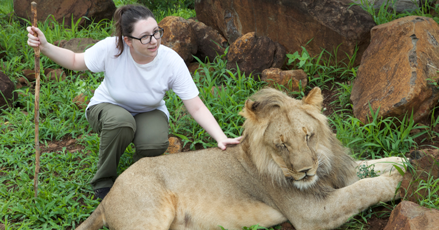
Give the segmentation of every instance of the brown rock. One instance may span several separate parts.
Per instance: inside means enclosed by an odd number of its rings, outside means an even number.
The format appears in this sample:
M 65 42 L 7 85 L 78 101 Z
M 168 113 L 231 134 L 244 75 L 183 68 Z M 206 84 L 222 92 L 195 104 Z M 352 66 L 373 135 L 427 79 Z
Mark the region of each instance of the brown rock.
M 192 62 L 194 63 L 189 63 L 188 66 L 188 68 L 191 74 L 195 74 L 193 73 L 201 67 L 201 64 L 197 62 Z
M 1 108 L 6 105 L 11 106 L 12 106 L 12 103 L 15 97 L 17 97 L 17 93 L 15 91 L 14 93 L 15 87 L 14 83 L 10 80 L 8 76 L 2 72 L 0 72 L 0 108 Z
M 384 230 L 437 230 L 439 225 L 439 210 L 433 209 L 429 209 L 422 207 L 415 203 L 408 201 L 402 201 L 392 212 L 388 223 Z
M 14 0 L 14 11 L 18 17 L 25 18 L 31 21 L 32 17 L 31 10 L 31 2 L 34 1 L 37 3 L 37 18 L 39 22 L 43 22 L 47 19 L 49 15 L 53 15 L 57 22 L 62 23 L 67 27 L 71 27 L 72 15 L 75 24 L 80 19 L 79 25 L 85 25 L 86 21 L 83 17 L 89 18 L 95 22 L 105 19 L 112 19 L 114 13 L 116 9 L 114 2 L 111 0 Z
M 63 47 L 67 41 L 65 40 L 61 40 L 53 42 L 53 45 L 60 47 Z
M 169 146 L 166 152 L 167 153 L 169 154 L 178 153 L 182 151 L 182 146 L 180 140 L 176 137 L 169 137 L 168 142 L 169 140 Z
M 77 96 L 72 100 L 77 106 L 79 108 L 82 110 L 86 108 L 89 103 L 89 100 L 86 101 L 86 94 L 85 96 L 82 92 L 81 94 Z
M 439 90 L 429 83 L 430 79 L 437 82 L 439 78 L 437 72 L 439 68 L 439 25 L 431 19 L 426 17 L 410 16 L 374 27 L 371 32 L 372 36 L 370 45 L 364 54 L 352 90 L 351 99 L 353 104 L 355 116 L 365 123 L 370 115 L 369 102 L 375 112 L 379 109 L 379 117 L 397 117 L 401 118 L 408 112 L 409 116 L 413 109 L 413 117 L 416 122 L 428 115 L 431 109 L 437 104 L 439 97 Z
M 35 71 L 35 70 L 26 69 L 22 71 L 25 78 L 29 81 L 34 81 L 36 80 Z
M 357 44 L 359 49 L 357 55 L 358 64 L 363 52 L 368 46 L 370 38 L 370 29 L 376 25 L 371 15 L 358 6 L 353 6 L 351 0 L 298 0 L 294 1 L 288 0 L 271 1 L 263 0 L 204 0 L 195 2 L 195 8 L 198 20 L 219 31 L 231 44 L 241 36 L 250 32 L 256 32 L 256 36 L 267 36 L 274 41 L 283 45 L 289 53 L 302 52 L 301 46 L 306 46 L 307 51 L 313 56 L 320 54 L 323 48 L 331 52 L 339 46 L 337 56 L 339 61 L 345 58 L 347 53 L 350 57 L 354 54 Z
M 81 53 L 85 52 L 85 50 L 93 45 L 99 41 L 99 40 L 94 39 L 90 38 L 74 38 L 64 43 L 61 47 L 67 49 L 68 49 L 76 53 Z
M 415 151 L 411 152 L 410 157 L 412 160 L 410 161 L 412 166 L 414 167 L 413 170 L 408 169 L 405 174 L 401 183 L 400 194 L 405 200 L 407 200 L 418 203 L 428 197 L 435 194 L 431 194 L 430 188 L 423 188 L 422 183 L 427 183 L 430 179 L 436 180 L 439 176 L 439 149 L 427 149 L 425 150 Z M 439 191 L 436 191 L 436 195 L 439 196 Z
M 201 22 L 196 21 L 191 19 L 188 20 L 194 30 L 197 40 L 197 51 L 198 51 L 196 55 L 201 61 L 205 61 L 206 57 L 208 58 L 211 63 L 214 60 L 216 56 L 224 54 L 225 49 L 228 44 L 226 39 L 217 31 Z
M 159 24 L 160 27 L 164 29 L 164 34 L 161 40 L 161 43 L 171 48 L 179 54 L 188 65 L 193 59 L 193 55 L 197 54 L 197 39 L 192 27 L 188 21 L 181 17 L 172 16 L 168 16 L 163 19 Z
M 302 70 L 301 69 L 297 70 L 288 70 L 284 71 L 278 68 L 271 68 L 263 71 L 261 76 L 261 80 L 269 83 L 267 84 L 272 87 L 275 83 L 279 83 L 277 84 L 282 85 L 287 89 L 291 91 L 299 91 L 299 85 L 300 83 L 303 90 L 306 87 L 307 83 L 307 74 Z
M 54 81 L 55 80 L 59 80 L 57 81 L 64 80 L 66 79 L 66 75 L 64 71 L 61 69 L 50 70 L 46 75 L 46 78 Z
M 265 36 L 259 37 L 253 32 L 244 35 L 230 45 L 227 55 L 227 69 L 236 69 L 238 65 L 241 72 L 244 72 L 248 75 L 253 72 L 253 76 L 258 75 L 264 70 L 270 68 L 281 68 L 284 64 L 286 52 L 284 47 L 278 43 Z
M 28 86 L 29 84 L 29 83 L 28 79 L 24 77 L 20 77 L 18 80 L 20 84 Z
M 49 73 L 55 69 L 51 68 L 47 68 L 45 69 L 44 70 L 44 75 L 46 75 L 47 77 L 48 73 Z
M 17 82 L 15 87 L 16 89 L 20 89 L 24 86 L 19 82 Z

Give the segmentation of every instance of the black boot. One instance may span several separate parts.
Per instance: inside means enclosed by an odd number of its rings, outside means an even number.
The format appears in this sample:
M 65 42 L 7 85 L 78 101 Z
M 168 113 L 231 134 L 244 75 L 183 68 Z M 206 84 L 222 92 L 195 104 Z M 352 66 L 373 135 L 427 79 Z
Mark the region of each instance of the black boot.
M 95 198 L 97 199 L 101 199 L 101 200 L 105 198 L 105 197 L 108 193 L 110 191 L 111 187 L 105 187 L 103 188 L 96 189 L 94 190 L 95 194 Z

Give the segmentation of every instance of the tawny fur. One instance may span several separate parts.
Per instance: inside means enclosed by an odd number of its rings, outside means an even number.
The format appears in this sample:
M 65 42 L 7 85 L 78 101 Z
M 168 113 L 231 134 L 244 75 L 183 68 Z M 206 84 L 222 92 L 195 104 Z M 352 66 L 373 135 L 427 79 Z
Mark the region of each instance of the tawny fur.
M 355 162 L 333 134 L 328 125 L 326 117 L 320 112 L 323 100 L 320 89 L 315 87 L 304 100 L 295 100 L 274 89 L 265 89 L 260 91 L 247 101 L 241 115 L 245 117 L 243 138 L 240 144 L 222 151 L 217 148 L 143 159 L 134 164 L 119 176 L 110 192 L 93 213 L 78 229 L 98 229 L 104 225 L 112 229 L 200 229 L 200 230 L 225 228 L 230 230 L 258 224 L 265 227 L 276 225 L 288 220 L 299 230 L 328 229 L 336 228 L 344 223 L 352 216 L 364 209 L 379 202 L 385 202 L 395 198 L 395 192 L 402 176 L 394 170 L 391 162 L 402 163 L 400 158 L 377 160 L 370 163 L 382 163 L 378 168 L 382 175 L 378 177 L 359 180 L 356 174 L 357 164 L 368 164 L 368 162 Z

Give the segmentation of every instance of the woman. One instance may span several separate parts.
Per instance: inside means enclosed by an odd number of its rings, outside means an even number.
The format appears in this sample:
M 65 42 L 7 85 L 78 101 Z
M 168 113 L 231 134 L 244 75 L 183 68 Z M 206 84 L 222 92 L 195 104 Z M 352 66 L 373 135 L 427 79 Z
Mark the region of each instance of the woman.
M 160 43 L 164 31 L 158 25 L 151 11 L 142 5 L 126 5 L 117 9 L 114 16 L 116 36 L 107 38 L 97 43 L 83 53 L 75 53 L 48 43 L 43 33 L 37 27 L 28 27 L 28 44 L 32 47 L 40 47 L 41 53 L 65 68 L 78 71 L 83 70 L 89 70 L 93 72 L 105 72 L 105 78 L 96 90 L 86 110 L 86 117 L 94 131 L 100 134 L 100 144 L 98 168 L 96 173 L 91 182 L 95 193 L 95 197 L 103 199 L 112 186 L 117 176 L 117 167 L 121 156 L 132 141 L 137 149 L 134 156 L 134 162 L 143 157 L 151 157 L 163 154 L 168 146 L 168 122 L 169 114 L 163 99 L 167 90 L 172 89 L 182 100 L 187 110 L 192 116 L 218 143 L 218 147 L 224 150 L 228 144 L 238 144 L 241 138 L 227 138 L 215 119 L 198 96 L 199 92 L 183 60 L 176 52 Z

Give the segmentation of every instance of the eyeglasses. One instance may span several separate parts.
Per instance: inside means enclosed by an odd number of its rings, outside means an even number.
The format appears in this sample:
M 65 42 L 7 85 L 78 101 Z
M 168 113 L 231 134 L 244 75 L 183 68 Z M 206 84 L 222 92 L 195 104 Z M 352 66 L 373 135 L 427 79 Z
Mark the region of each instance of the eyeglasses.
M 157 40 L 161 38 L 162 37 L 164 33 L 164 29 L 160 27 L 159 28 L 159 29 L 154 31 L 152 35 L 145 35 L 140 38 L 132 37 L 134 36 L 127 35 L 127 37 L 138 40 L 142 43 L 140 44 L 147 44 L 151 42 L 153 36 L 156 40 Z

